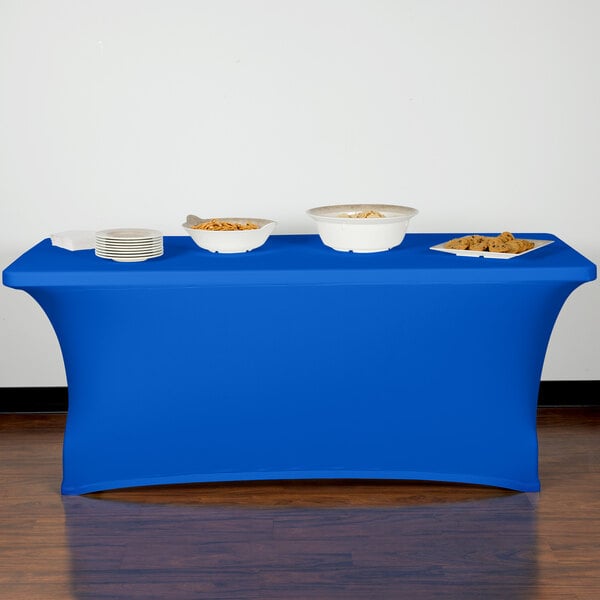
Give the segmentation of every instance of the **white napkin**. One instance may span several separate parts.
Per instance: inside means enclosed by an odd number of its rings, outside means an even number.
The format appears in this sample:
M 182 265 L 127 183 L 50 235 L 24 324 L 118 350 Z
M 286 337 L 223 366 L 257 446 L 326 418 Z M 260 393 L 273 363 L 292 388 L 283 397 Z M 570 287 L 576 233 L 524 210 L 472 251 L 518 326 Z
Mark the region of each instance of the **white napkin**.
M 52 234 L 51 239 L 52 245 L 60 247 L 71 251 L 89 249 L 95 249 L 95 231 L 77 230 L 71 230 Z

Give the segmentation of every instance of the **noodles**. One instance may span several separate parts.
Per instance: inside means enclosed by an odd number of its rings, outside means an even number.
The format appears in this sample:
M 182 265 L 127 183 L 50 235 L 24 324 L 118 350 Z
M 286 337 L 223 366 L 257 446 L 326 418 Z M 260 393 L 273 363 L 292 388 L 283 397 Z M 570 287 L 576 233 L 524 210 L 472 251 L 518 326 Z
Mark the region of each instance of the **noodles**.
M 239 223 L 216 219 L 211 219 L 196 225 L 192 226 L 192 229 L 208 230 L 215 231 L 232 231 L 251 230 L 260 229 L 257 224 L 249 222 L 243 223 Z

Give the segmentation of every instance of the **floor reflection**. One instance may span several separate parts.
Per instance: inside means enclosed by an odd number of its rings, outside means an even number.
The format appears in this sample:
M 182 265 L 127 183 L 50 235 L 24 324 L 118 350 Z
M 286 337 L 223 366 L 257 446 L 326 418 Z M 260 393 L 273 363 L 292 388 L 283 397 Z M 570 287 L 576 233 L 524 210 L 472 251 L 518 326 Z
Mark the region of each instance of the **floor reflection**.
M 536 536 L 535 509 L 528 494 L 503 495 L 469 501 L 420 505 L 365 507 L 299 507 L 162 504 L 117 501 L 87 497 L 63 497 L 71 559 L 73 593 L 76 598 L 145 599 L 309 599 L 385 599 L 389 598 L 516 599 L 530 598 L 536 584 Z

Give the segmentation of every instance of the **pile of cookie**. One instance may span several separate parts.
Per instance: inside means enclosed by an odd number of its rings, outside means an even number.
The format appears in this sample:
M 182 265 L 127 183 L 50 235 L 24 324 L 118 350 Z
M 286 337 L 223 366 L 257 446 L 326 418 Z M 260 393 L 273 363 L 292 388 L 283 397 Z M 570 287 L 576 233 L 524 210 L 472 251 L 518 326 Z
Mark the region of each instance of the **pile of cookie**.
M 534 247 L 533 242 L 523 239 L 518 239 L 510 232 L 503 232 L 496 237 L 484 236 L 475 234 L 452 239 L 445 244 L 445 248 L 460 250 L 485 251 L 504 253 L 518 254 L 531 249 Z

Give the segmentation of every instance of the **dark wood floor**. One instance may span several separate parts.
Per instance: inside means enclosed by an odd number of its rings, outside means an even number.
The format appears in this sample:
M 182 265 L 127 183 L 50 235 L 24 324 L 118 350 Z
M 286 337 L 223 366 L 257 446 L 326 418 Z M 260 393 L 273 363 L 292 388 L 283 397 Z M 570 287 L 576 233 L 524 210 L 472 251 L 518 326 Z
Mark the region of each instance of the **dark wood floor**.
M 523 599 L 600 600 L 600 410 L 596 408 L 544 408 L 539 411 L 541 493 L 526 494 L 479 486 L 397 482 L 289 482 L 171 486 L 106 492 L 77 497 L 60 497 L 63 415 L 0 415 L 0 599 L 5 600 L 102 599 L 335 599 Z

